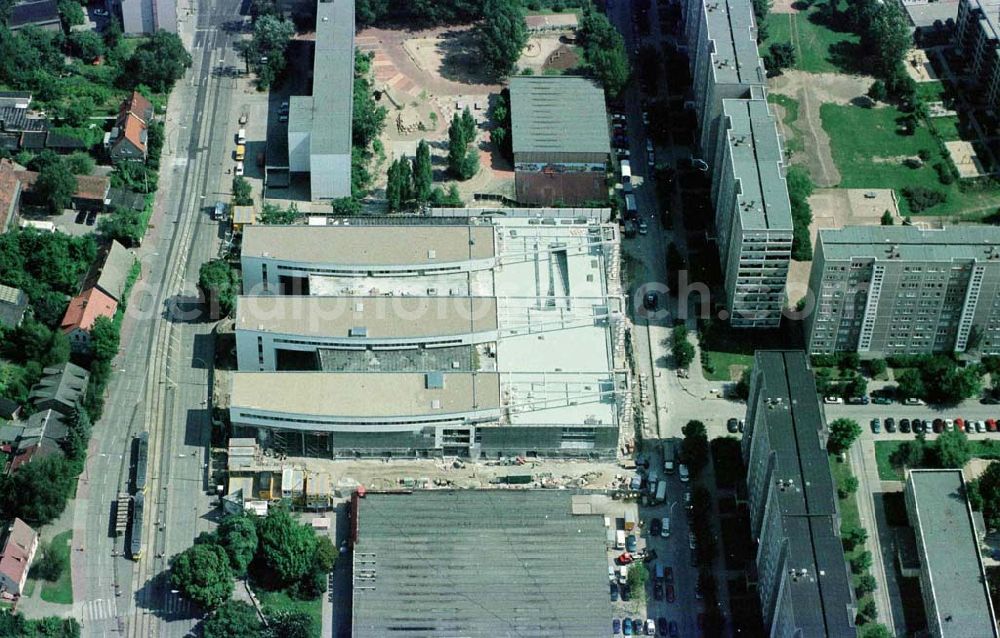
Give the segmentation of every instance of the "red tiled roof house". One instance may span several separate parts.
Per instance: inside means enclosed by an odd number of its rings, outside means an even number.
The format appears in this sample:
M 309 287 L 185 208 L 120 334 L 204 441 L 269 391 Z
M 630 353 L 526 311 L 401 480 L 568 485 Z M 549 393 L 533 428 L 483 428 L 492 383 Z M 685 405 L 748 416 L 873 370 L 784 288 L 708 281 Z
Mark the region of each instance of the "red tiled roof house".
M 134 91 L 129 98 L 122 103 L 117 121 L 108 138 L 108 152 L 112 161 L 145 161 L 147 155 L 148 133 L 148 127 L 153 115 L 153 108 L 151 103 L 139 93 Z
M 112 320 L 117 309 L 117 301 L 97 288 L 90 288 L 71 300 L 61 324 L 61 331 L 68 335 L 73 352 L 88 352 L 90 348 L 90 332 L 97 318 L 102 316 Z
M 0 597 L 9 598 L 19 597 L 23 590 L 31 564 L 37 550 L 39 542 L 38 534 L 21 519 L 15 518 L 9 529 L 0 557 Z

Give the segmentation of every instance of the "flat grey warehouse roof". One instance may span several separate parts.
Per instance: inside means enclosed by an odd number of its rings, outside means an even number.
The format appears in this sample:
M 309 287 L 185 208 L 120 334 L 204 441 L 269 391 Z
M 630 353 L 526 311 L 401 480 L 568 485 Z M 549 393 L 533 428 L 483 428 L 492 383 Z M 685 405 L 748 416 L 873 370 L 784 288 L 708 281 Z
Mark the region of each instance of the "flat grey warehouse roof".
M 745 100 L 728 99 L 723 101 L 723 111 L 729 122 L 728 141 L 731 151 L 733 175 L 740 181 L 741 191 L 738 199 L 739 211 L 744 229 L 771 229 L 792 231 L 792 223 L 789 198 L 785 179 L 781 171 L 783 159 L 775 121 L 765 99 Z
M 408 494 L 372 494 L 358 500 L 358 535 L 353 554 L 353 637 L 442 638 L 602 638 L 610 635 L 611 606 L 608 595 L 607 561 L 602 516 L 572 516 L 571 493 L 528 490 L 466 490 L 458 491 L 419 491 Z
M 513 152 L 560 153 L 610 153 L 608 126 L 603 90 L 589 79 L 569 76 L 518 76 L 510 79 L 512 131 Z
M 950 262 L 956 260 L 986 260 L 992 248 L 1000 253 L 1000 227 L 983 225 L 924 230 L 915 226 L 859 226 L 820 230 L 818 240 L 823 246 L 823 252 L 825 260 L 849 260 L 853 257 L 866 258 L 889 259 L 889 249 L 895 247 L 895 260 Z
M 255 225 L 244 229 L 242 256 L 247 257 L 268 258 L 293 262 L 352 265 L 411 265 L 449 263 L 493 258 L 495 254 L 494 231 L 491 226 L 456 225 L 452 226 L 282 226 Z
M 497 409 L 500 405 L 499 375 L 495 373 L 443 373 L 442 388 L 431 388 L 428 374 L 418 373 L 267 372 L 233 372 L 232 377 L 231 407 L 278 413 L 350 418 L 362 418 L 441 415 Z
M 933 583 L 933 596 L 940 616 L 939 620 L 945 638 L 961 638 L 974 636 L 984 638 L 996 636 L 997 630 L 985 581 L 985 576 L 979 554 L 977 537 L 964 492 L 961 470 L 917 470 L 908 472 L 908 479 L 911 483 L 919 522 L 918 542 L 922 543 L 927 563 L 926 568 Z
M 237 303 L 236 329 L 306 336 L 329 337 L 361 337 L 365 339 L 381 339 L 465 335 L 497 330 L 497 301 L 495 297 L 455 297 L 449 296 L 427 297 L 390 296 L 368 297 L 268 296 L 240 296 Z M 365 334 L 350 334 L 363 329 Z

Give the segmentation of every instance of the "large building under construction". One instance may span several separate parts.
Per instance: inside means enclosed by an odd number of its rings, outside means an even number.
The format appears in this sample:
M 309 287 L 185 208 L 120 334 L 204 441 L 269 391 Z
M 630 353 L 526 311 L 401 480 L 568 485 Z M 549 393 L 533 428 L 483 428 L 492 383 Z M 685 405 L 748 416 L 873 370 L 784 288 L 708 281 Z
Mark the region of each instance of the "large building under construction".
M 247 228 L 242 252 L 245 295 L 237 303 L 236 331 L 239 371 L 233 377 L 229 416 L 239 432 L 288 453 L 335 457 L 456 455 L 473 457 L 532 456 L 614 457 L 619 444 L 619 433 L 631 410 L 624 358 L 625 316 L 618 272 L 618 227 L 593 220 L 557 217 L 559 210 L 551 217 L 496 220 L 482 217 L 439 219 L 417 225 L 260 226 Z

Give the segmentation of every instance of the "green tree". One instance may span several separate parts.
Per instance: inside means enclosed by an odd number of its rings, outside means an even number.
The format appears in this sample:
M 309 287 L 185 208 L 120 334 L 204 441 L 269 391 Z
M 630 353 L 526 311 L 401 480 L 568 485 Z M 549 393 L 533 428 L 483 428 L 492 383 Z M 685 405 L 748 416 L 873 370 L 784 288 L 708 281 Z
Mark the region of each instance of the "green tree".
M 400 210 L 404 207 L 406 186 L 404 183 L 404 171 L 403 164 L 406 160 L 402 158 L 393 161 L 389 166 L 387 175 L 386 196 L 389 212 L 395 212 Z
M 90 332 L 90 340 L 91 352 L 96 360 L 110 361 L 118 354 L 119 346 L 119 333 L 118 329 L 111 318 L 102 316 L 96 318 Z
M 920 372 L 916 369 L 908 368 L 895 376 L 897 384 L 897 393 L 900 397 L 907 398 L 921 398 L 925 396 L 926 392 Z
M 877 102 L 886 100 L 887 96 L 887 92 L 885 82 L 881 80 L 875 80 L 869 88 L 867 92 L 868 97 Z
M 881 226 L 890 226 L 894 225 L 894 218 L 889 210 L 885 210 L 881 218 Z
M 288 46 L 295 32 L 293 23 L 286 21 L 281 17 L 276 15 L 266 15 L 255 20 L 249 52 L 257 69 L 258 83 L 258 88 L 265 89 L 271 86 L 284 72 L 287 62 L 286 54 Z
M 859 624 L 872 622 L 877 619 L 877 608 L 873 598 L 868 598 L 860 605 L 858 614 Z
M 75 474 L 71 465 L 58 454 L 37 459 L 19 468 L 16 473 L 0 478 L 0 504 L 5 518 L 19 517 L 34 526 L 43 525 L 55 519 L 62 513 L 75 481 Z
M 352 216 L 360 214 L 361 210 L 361 203 L 353 197 L 345 197 L 331 200 L 332 214 L 340 216 Z
M 870 569 L 873 563 L 872 553 L 865 549 L 850 560 L 851 570 L 856 574 L 861 574 Z
M 861 33 L 861 50 L 873 53 L 871 59 L 878 74 L 884 76 L 890 74 L 904 62 L 905 55 L 912 45 L 912 36 L 909 30 L 907 19 L 901 7 L 894 3 L 885 3 L 874 0 L 866 0 L 876 4 L 872 16 Z
M 206 301 L 213 309 L 210 315 L 216 316 L 215 307 L 222 316 L 227 316 L 233 311 L 240 288 L 240 278 L 228 262 L 222 259 L 217 259 L 204 263 L 199 269 L 199 288 Z
M 318 630 L 314 627 L 315 623 L 312 617 L 307 612 L 285 610 L 266 615 L 270 628 L 268 638 L 311 638 Z
M 271 508 L 267 516 L 258 520 L 257 532 L 260 544 L 254 563 L 261 582 L 272 588 L 283 588 L 298 582 L 309 569 L 314 556 L 316 540 L 315 534 L 310 528 L 295 521 L 284 507 Z
M 376 104 L 371 84 L 368 78 L 371 72 L 371 64 L 374 54 L 370 52 L 366 54 L 355 55 L 355 78 L 353 90 L 352 135 L 355 146 L 366 148 L 383 130 L 387 113 L 387 109 Z
M 465 107 L 461 115 L 460 119 L 463 136 L 466 141 L 473 144 L 475 141 L 477 130 L 477 126 L 476 121 L 469 108 L 470 107 Z
M 205 609 L 213 609 L 221 605 L 229 599 L 234 589 L 233 575 L 227 553 L 220 545 L 209 543 L 193 545 L 173 558 L 171 562 L 170 575 L 171 584 L 180 591 L 183 596 Z
M 858 577 L 855 588 L 858 596 L 860 598 L 875 591 L 877 587 L 876 579 L 869 572 Z
M 85 461 L 92 425 L 88 412 L 77 403 L 65 418 L 65 422 L 67 429 L 67 436 L 62 442 L 62 447 L 68 459 L 80 462 Z
M 503 78 L 511 74 L 528 40 L 528 35 L 525 19 L 525 9 L 518 0 L 485 0 L 482 6 L 483 18 L 476 28 L 477 43 L 481 61 L 494 77 Z
M 239 577 L 245 574 L 249 565 L 253 558 L 258 546 L 258 540 L 256 526 L 253 520 L 247 515 L 231 515 L 222 519 L 217 530 L 219 541 L 229 556 L 231 567 L 235 575 Z
M 426 141 L 422 139 L 417 146 L 415 159 L 413 165 L 413 184 L 414 196 L 419 203 L 426 203 L 430 198 L 432 190 L 433 174 L 433 168 L 429 146 Z
M 922 434 L 918 438 L 912 441 L 904 441 L 900 445 L 890 456 L 890 462 L 894 467 L 901 468 L 918 468 L 924 466 L 927 458 L 927 446 Z
M 456 184 L 450 184 L 447 193 L 439 186 L 434 187 L 431 192 L 430 205 L 433 207 L 463 207 L 464 204 L 461 198 Z
M 253 204 L 252 188 L 249 182 L 242 176 L 234 176 L 232 185 L 233 201 L 234 205 L 244 206 Z
M 812 221 L 812 212 L 808 200 L 813 191 L 814 187 L 808 174 L 802 167 L 794 167 L 787 172 L 786 181 L 791 209 L 793 228 L 793 235 L 792 258 L 797 261 L 808 261 L 812 259 L 812 248 L 809 227 Z
M 69 559 L 68 554 L 64 551 L 55 550 L 51 543 L 47 542 L 40 542 L 35 557 L 30 569 L 30 577 L 45 580 L 51 582 L 55 582 L 69 567 Z
M 942 432 L 937 438 L 934 445 L 938 464 L 943 468 L 961 468 L 965 466 L 971 457 L 971 446 L 965 433 L 957 430 Z
M 838 487 L 838 495 L 841 499 L 845 499 L 857 491 L 859 484 L 858 479 L 852 475 L 846 477 Z
M 98 233 L 107 241 L 115 240 L 127 247 L 135 247 L 140 244 L 146 229 L 142 213 L 130 208 L 115 208 L 109 214 L 103 215 L 98 223 Z
M 204 620 L 202 634 L 203 638 L 253 638 L 258 637 L 262 638 L 262 627 L 256 611 L 252 606 L 245 602 L 238 600 L 227 600 Z
M 80 3 L 75 0 L 58 0 L 57 6 L 63 20 L 68 27 L 83 25 L 86 21 L 84 13 Z
M 709 447 L 705 425 L 701 421 L 691 420 L 682 429 L 684 436 L 681 445 L 681 455 L 693 475 L 697 475 L 708 463 Z
M 595 11 L 588 6 L 582 13 L 578 30 L 578 39 L 584 50 L 584 56 L 588 66 L 610 96 L 616 97 L 626 85 L 630 74 L 629 63 L 622 36 L 603 13 Z
M 103 40 L 100 35 L 90 30 L 74 32 L 70 34 L 69 41 L 74 55 L 85 62 L 92 62 L 105 54 L 105 45 Z
M 842 418 L 830 423 L 829 428 L 828 449 L 833 453 L 839 453 L 847 450 L 861 434 L 861 428 L 856 421 L 850 419 Z
M 688 339 L 688 329 L 683 325 L 678 325 L 673 328 L 671 335 L 671 347 L 675 363 L 678 368 L 687 368 L 694 359 L 695 351 L 693 346 Z
M 633 563 L 629 567 L 627 577 L 627 584 L 630 592 L 641 600 L 645 597 L 646 586 L 649 576 L 648 570 L 642 561 Z
M 981 475 L 974 483 L 981 502 L 981 508 L 988 530 L 1000 529 L 1000 462 L 993 461 L 989 464 Z
M 881 376 L 885 374 L 887 370 L 887 362 L 883 359 L 873 359 L 866 362 L 869 376 L 873 378 Z
M 261 213 L 258 219 L 259 223 L 265 225 L 290 225 L 295 223 L 299 216 L 299 212 L 296 204 L 292 203 L 289 208 L 283 209 L 276 205 L 268 203 L 265 203 L 262 208 Z
M 764 57 L 764 62 L 769 75 L 780 75 L 781 71 L 787 68 L 795 67 L 796 59 L 796 52 L 794 46 L 789 42 L 783 42 L 781 43 L 772 43 L 769 47 L 768 52 Z
M 843 534 L 842 541 L 846 549 L 850 550 L 864 544 L 868 538 L 868 534 L 867 530 L 861 527 L 852 527 Z
M 161 30 L 155 33 L 137 47 L 125 66 L 125 72 L 122 77 L 126 78 L 130 88 L 142 83 L 158 93 L 166 93 L 193 63 L 191 57 L 176 34 Z
M 461 180 L 469 179 L 478 169 L 478 156 L 469 151 L 470 138 L 466 135 L 467 129 L 459 115 L 455 113 L 449 128 L 448 167 L 450 172 L 457 178 Z
M 861 638 L 894 638 L 894 634 L 884 625 L 880 624 L 867 624 L 862 629 L 860 634 Z
M 56 214 L 70 207 L 72 199 L 77 187 L 76 179 L 65 162 L 60 160 L 42 167 L 35 183 L 34 189 L 36 196 L 45 201 L 51 213 Z

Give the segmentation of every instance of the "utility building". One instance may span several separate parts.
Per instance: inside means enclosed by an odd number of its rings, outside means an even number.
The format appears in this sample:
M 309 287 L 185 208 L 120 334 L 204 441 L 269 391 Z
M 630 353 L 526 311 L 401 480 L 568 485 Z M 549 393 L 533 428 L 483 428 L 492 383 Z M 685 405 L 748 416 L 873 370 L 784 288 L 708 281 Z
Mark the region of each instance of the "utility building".
M 351 196 L 351 164 L 354 67 L 354 0 L 319 0 L 317 7 L 315 49 L 311 96 L 294 96 L 290 98 L 288 124 L 288 144 L 289 172 L 294 173 L 309 173 L 312 200 L 341 198 Z
M 863 357 L 880 358 L 889 356 L 958 352 L 975 356 L 1000 354 L 1000 228 L 992 226 L 962 226 L 938 230 L 925 230 L 911 226 L 867 226 L 819 231 L 809 286 L 815 307 L 806 318 L 807 343 L 810 354 L 857 352 Z
M 786 282 L 791 256 L 793 230 L 788 192 L 783 172 L 784 160 L 776 125 L 761 87 L 753 87 L 754 100 L 724 100 L 714 165 L 712 196 L 715 206 L 717 238 L 731 324 L 735 327 L 778 327 L 784 306 Z
M 541 205 L 574 205 L 608 200 L 608 191 L 606 179 L 610 150 L 607 115 L 603 90 L 589 79 L 569 76 L 517 76 L 510 79 L 510 100 L 516 195 L 519 203 Z
M 466 223 L 308 227 L 255 226 L 247 228 L 243 262 L 248 284 L 259 292 L 296 290 L 310 295 L 239 297 L 236 327 L 239 372 L 233 376 L 231 422 L 264 443 L 294 453 L 336 456 L 425 456 L 445 453 L 471 457 L 526 455 L 613 457 L 632 409 L 624 360 L 625 316 L 617 269 L 619 245 L 616 225 L 570 219 L 468 219 Z
M 746 413 L 747 428 L 742 443 L 747 469 L 747 487 L 752 535 L 758 543 L 756 559 L 757 583 L 766 635 L 820 638 L 853 638 L 858 635 L 854 623 L 856 608 L 841 539 L 835 489 L 822 434 L 825 423 L 812 374 L 803 351 L 756 351 Z

